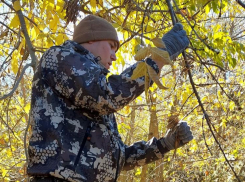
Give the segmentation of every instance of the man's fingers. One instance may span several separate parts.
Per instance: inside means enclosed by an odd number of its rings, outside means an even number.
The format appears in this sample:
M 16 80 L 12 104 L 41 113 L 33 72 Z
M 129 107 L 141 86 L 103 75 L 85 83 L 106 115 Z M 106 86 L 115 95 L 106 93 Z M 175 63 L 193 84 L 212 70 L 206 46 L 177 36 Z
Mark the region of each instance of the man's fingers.
M 188 124 L 186 123 L 188 122 L 184 122 L 182 121 L 180 122 L 179 122 L 177 126 L 178 128 L 179 133 L 184 133 L 189 130 L 190 130 L 190 128 Z
M 186 31 L 184 30 L 179 31 L 178 33 L 181 37 L 185 37 L 186 35 Z
M 188 122 L 182 122 L 184 121 L 180 122 L 179 121 L 178 128 L 178 135 L 179 139 L 183 141 L 185 143 L 193 139 L 193 137 L 190 127 L 187 123 Z
M 193 139 L 193 136 L 191 131 L 190 130 L 187 134 L 181 137 L 179 135 L 180 140 L 184 143 L 187 143 Z
M 179 31 L 183 29 L 183 25 L 179 23 L 176 23 L 172 29 L 172 30 L 177 31 Z

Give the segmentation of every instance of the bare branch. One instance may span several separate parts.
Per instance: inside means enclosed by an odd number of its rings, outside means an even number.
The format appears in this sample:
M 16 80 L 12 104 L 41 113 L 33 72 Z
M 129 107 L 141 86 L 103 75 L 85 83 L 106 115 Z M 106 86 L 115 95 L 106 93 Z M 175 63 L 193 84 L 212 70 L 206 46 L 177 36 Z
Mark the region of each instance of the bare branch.
M 27 45 L 27 47 L 32 59 L 31 63 L 26 65 L 25 66 L 22 71 L 14 87 L 11 92 L 1 97 L 0 100 L 2 100 L 12 95 L 18 87 L 19 84 L 24 74 L 26 69 L 30 66 L 35 70 L 36 65 L 37 61 L 33 47 L 28 34 L 25 22 L 24 17 L 21 10 L 19 10 L 16 12 L 19 18 L 22 31 L 25 37 Z M 5 4 L 11 8 L 13 10 L 15 9 L 10 5 L 5 2 Z M 13 4 L 15 1 L 16 0 L 13 0 Z
M 238 4 L 244 8 L 245 10 L 245 4 L 240 0 L 236 0 Z
M 25 37 L 27 45 L 28 50 L 30 54 L 32 60 L 30 66 L 32 66 L 35 71 L 35 68 L 37 63 L 37 59 L 35 55 L 34 49 L 29 36 L 28 33 L 25 22 L 23 14 L 21 10 L 18 10 L 17 12 L 18 18 L 19 16 L 20 23 L 22 30 L 23 33 Z M 14 2 L 16 0 L 12 1 Z
M 11 92 L 1 97 L 0 96 L 0 100 L 2 100 L 10 96 L 12 96 L 16 89 L 17 89 L 20 82 L 25 72 L 28 67 L 32 66 L 32 63 L 26 65 L 25 66 L 22 71 L 14 87 Z
M 9 27 L 10 26 L 5 25 L 3 22 L 0 22 L 0 24 L 1 24 L 16 34 L 18 34 L 18 32 L 17 32 Z

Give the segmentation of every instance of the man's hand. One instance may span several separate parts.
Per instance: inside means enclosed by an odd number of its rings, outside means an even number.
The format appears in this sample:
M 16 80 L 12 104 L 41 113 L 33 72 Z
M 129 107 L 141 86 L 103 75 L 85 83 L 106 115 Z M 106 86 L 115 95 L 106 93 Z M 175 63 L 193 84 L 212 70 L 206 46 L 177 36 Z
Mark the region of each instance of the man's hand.
M 187 35 L 186 37 L 186 32 L 183 28 L 182 24 L 178 23 L 176 24 L 175 24 L 173 28 L 167 33 L 162 37 L 162 41 L 164 42 L 166 47 L 166 51 L 169 53 L 170 57 L 171 60 L 175 59 L 189 44 L 189 41 Z
M 163 141 L 168 149 L 171 150 L 175 149 L 176 147 L 178 148 L 186 144 L 193 139 L 193 136 L 189 126 L 188 126 L 187 122 L 183 121 L 179 121 L 179 123 L 173 128 L 175 129 L 169 129 L 166 134 L 164 138 L 163 137 Z

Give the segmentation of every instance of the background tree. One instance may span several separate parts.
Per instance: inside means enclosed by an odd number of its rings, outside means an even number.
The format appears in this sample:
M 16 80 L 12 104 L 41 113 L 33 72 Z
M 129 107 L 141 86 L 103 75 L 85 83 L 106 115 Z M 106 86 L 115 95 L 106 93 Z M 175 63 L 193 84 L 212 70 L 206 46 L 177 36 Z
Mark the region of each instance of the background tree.
M 152 136 L 162 137 L 166 130 L 169 119 L 174 115 L 189 122 L 192 128 L 195 139 L 188 145 L 176 151 L 175 158 L 172 152 L 166 154 L 165 158 L 143 168 L 147 168 L 147 173 L 142 174 L 142 167 L 121 174 L 119 181 L 153 181 L 157 179 L 161 181 L 219 181 L 245 181 L 244 148 L 245 144 L 244 119 L 244 84 L 244 52 L 245 30 L 244 5 L 243 1 L 227 0 L 216 1 L 212 0 L 173 0 L 172 2 L 174 12 L 186 30 L 191 43 L 186 52 L 189 67 L 187 69 L 181 55 L 176 59 L 173 66 L 165 66 L 161 73 L 161 82 L 169 89 L 160 91 L 155 84 L 149 90 L 150 99 L 147 103 L 144 93 L 134 102 L 117 113 L 119 130 L 124 140 L 128 145 L 138 140 L 147 140 Z M 35 68 L 43 52 L 51 46 L 60 44 L 71 37 L 75 25 L 87 14 L 95 14 L 109 20 L 120 34 L 121 47 L 117 54 L 118 60 L 113 65 L 112 73 L 119 73 L 130 64 L 134 63 L 133 55 L 141 48 L 149 44 L 153 45 L 150 40 L 156 37 L 160 37 L 172 28 L 172 22 L 167 2 L 160 0 L 93 0 L 81 1 L 45 0 L 41 1 L 21 0 L 2 0 L 0 4 L 0 125 L 0 178 L 4 181 L 19 181 L 28 180 L 25 174 L 26 166 L 26 142 L 31 134 L 28 129 L 28 115 L 30 108 L 31 82 Z M 200 98 L 199 102 L 192 88 L 195 88 Z M 205 120 L 208 116 L 209 120 Z

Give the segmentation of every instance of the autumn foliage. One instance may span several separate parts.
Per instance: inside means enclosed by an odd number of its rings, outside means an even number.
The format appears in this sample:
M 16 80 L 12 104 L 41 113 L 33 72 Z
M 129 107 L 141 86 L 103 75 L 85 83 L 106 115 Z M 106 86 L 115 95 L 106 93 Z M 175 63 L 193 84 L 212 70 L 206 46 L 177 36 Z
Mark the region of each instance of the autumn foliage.
M 182 23 L 191 43 L 186 52 L 187 58 L 186 63 L 181 55 L 171 65 L 164 52 L 154 49 L 162 43 L 155 37 L 160 37 L 172 28 L 172 21 L 166 1 L 160 0 L 91 0 L 83 1 L 75 0 L 71 1 L 55 0 L 2 0 L 0 4 L 0 126 L 0 180 L 5 181 L 27 181 L 26 170 L 26 150 L 31 133 L 29 129 L 29 117 L 32 77 L 39 60 L 43 53 L 51 46 L 61 44 L 72 36 L 74 26 L 87 14 L 95 14 L 109 20 L 120 34 L 120 48 L 117 54 L 117 60 L 112 66 L 111 74 L 118 74 L 130 64 L 134 63 L 142 58 L 155 55 L 157 59 L 162 57 L 166 64 L 161 71 L 160 75 L 153 74 L 143 62 L 132 77 L 147 75 L 148 80 L 155 80 L 156 84 L 150 87 L 146 85 L 147 93 L 143 94 L 130 104 L 116 114 L 119 130 L 125 143 L 128 145 L 139 140 L 147 140 L 151 138 L 164 136 L 166 129 L 171 121 L 186 120 L 191 126 L 194 136 L 194 140 L 182 148 L 177 150 L 174 156 L 174 151 L 166 154 L 164 158 L 154 163 L 126 172 L 122 172 L 119 181 L 138 181 L 142 182 L 153 181 L 245 181 L 245 130 L 244 126 L 245 106 L 245 82 L 244 78 L 245 64 L 245 21 L 244 14 L 245 6 L 241 1 L 229 0 L 216 1 L 212 0 L 171 0 L 177 19 Z

